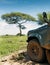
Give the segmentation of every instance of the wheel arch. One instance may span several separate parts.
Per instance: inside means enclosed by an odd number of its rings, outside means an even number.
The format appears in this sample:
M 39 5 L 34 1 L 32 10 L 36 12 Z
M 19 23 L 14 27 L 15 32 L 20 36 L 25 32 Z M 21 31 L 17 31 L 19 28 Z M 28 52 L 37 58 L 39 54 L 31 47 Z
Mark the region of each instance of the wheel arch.
M 27 43 L 28 42 L 33 39 L 36 39 L 39 43 L 40 45 L 40 42 L 38 38 L 34 36 L 32 37 L 28 37 Z

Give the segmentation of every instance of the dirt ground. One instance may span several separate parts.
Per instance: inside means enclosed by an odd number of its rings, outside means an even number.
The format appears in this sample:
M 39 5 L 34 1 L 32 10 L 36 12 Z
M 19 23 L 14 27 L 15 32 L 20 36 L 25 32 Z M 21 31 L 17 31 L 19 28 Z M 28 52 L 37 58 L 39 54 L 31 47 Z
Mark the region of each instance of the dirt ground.
M 32 62 L 28 56 L 26 50 L 21 50 L 17 52 L 15 52 L 13 53 L 8 56 L 2 57 L 0 60 L 0 65 L 49 65 L 47 62 L 43 63 Z

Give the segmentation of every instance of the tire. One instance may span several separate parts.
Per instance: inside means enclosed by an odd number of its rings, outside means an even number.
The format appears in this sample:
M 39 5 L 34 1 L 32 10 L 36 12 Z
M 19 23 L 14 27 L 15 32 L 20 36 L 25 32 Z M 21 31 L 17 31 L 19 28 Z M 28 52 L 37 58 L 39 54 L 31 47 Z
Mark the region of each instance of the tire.
M 44 57 L 44 52 L 39 43 L 37 40 L 33 39 L 34 40 L 30 40 L 28 43 L 27 48 L 27 52 L 32 61 L 43 62 L 45 55 Z
M 49 65 L 50 63 L 50 50 L 46 50 L 46 55 Z

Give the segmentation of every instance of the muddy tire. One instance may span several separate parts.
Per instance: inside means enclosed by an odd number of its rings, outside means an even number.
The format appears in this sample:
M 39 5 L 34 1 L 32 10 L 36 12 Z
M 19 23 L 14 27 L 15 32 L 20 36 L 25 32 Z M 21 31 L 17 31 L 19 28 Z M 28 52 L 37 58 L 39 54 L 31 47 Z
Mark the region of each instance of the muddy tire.
M 46 55 L 49 65 L 50 63 L 50 50 L 46 50 Z
M 27 48 L 27 52 L 32 61 L 43 62 L 43 60 L 45 56 L 44 57 L 44 52 L 39 43 L 37 40 L 33 39 L 34 40 L 30 40 L 28 43 Z

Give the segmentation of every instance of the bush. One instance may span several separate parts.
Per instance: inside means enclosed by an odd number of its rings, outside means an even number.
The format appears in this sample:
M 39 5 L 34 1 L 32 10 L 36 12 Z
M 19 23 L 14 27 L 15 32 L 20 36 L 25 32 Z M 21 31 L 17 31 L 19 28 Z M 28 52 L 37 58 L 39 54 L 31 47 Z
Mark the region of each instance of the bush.
M 20 33 L 19 33 L 17 34 L 16 35 L 16 36 L 20 36 Z M 25 34 L 21 34 L 21 36 L 25 36 Z
M 9 36 L 7 33 L 5 36 Z

